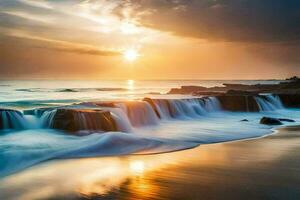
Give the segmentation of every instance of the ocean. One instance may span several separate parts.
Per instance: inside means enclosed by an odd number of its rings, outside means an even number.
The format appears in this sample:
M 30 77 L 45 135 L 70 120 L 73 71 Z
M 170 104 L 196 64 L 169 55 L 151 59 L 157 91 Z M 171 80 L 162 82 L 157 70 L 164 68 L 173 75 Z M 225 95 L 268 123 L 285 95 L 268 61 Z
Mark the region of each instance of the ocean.
M 194 85 L 207 87 L 220 86 L 224 83 L 247 84 L 272 84 L 280 82 L 282 80 L 155 80 L 127 80 L 109 81 L 105 80 L 99 81 L 89 81 L 69 80 L 65 81 L 61 80 L 19 80 L 15 81 L 3 80 L 0 83 L 0 107 L 14 107 L 22 109 L 24 108 L 40 106 L 56 105 L 86 101 L 100 101 L 138 99 L 142 99 L 143 97 L 166 98 L 182 98 L 182 96 L 177 97 L 176 95 L 156 95 L 159 94 L 165 94 L 172 88 L 179 87 L 185 85 Z
M 196 85 L 209 87 L 220 86 L 224 83 L 261 84 L 276 83 L 280 81 L 246 81 L 220 80 L 216 81 L 190 80 L 144 81 L 127 80 L 121 81 L 81 81 L 28 80 L 24 81 L 0 81 L 0 112 L 2 128 L 0 132 L 0 176 L 7 176 L 29 167 L 49 160 L 105 156 L 116 156 L 132 154 L 146 154 L 161 153 L 186 149 L 205 144 L 252 138 L 264 136 L 272 133 L 275 127 L 258 123 L 263 116 L 294 119 L 296 122 L 284 122 L 284 125 L 294 125 L 300 123 L 300 109 L 285 108 L 278 96 L 267 94 L 265 98 L 255 98 L 260 108 L 260 112 L 234 112 L 224 111 L 216 97 L 198 98 L 188 95 L 171 95 L 165 94 L 172 88 L 187 85 Z M 54 118 L 59 109 L 65 109 L 80 110 L 75 120 L 79 125 L 80 130 L 76 132 L 63 131 L 53 128 Z M 91 114 L 83 113 L 88 110 L 103 110 L 109 112 L 118 130 L 111 131 L 95 130 L 100 124 Z M 92 102 L 114 102 L 113 106 L 91 103 Z M 145 97 L 150 97 L 156 109 L 146 101 L 141 101 Z

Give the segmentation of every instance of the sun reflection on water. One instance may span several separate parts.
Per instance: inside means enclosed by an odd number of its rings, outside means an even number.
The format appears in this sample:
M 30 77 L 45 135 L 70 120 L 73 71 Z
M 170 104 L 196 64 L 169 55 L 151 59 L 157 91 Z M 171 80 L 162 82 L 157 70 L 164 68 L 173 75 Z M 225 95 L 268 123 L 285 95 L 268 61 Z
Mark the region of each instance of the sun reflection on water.
M 127 89 L 130 90 L 134 90 L 134 87 L 135 81 L 131 79 L 129 80 L 127 80 Z
M 164 189 L 161 185 L 167 183 L 159 181 L 164 180 L 179 182 L 192 183 L 200 180 L 202 176 L 202 172 L 209 172 L 210 169 L 215 167 L 232 167 L 235 157 L 229 156 L 236 151 L 237 147 L 229 144 L 208 145 L 201 148 L 171 153 L 154 155 L 146 155 L 119 157 L 110 157 L 79 159 L 55 161 L 38 166 L 6 178 L 0 182 L 0 199 L 9 199 L 3 197 L 10 197 L 10 199 L 36 199 L 56 197 L 59 195 L 67 196 L 65 195 L 82 196 L 87 198 L 98 197 L 103 197 L 111 195 L 123 195 L 129 199 L 152 199 L 158 195 L 168 192 L 171 188 Z M 253 148 L 248 148 L 246 152 L 238 156 L 249 154 L 249 150 L 254 151 L 249 155 L 254 157 L 251 161 L 234 163 L 236 168 L 243 166 L 256 165 L 257 156 L 263 148 L 256 149 L 258 143 L 254 143 Z M 204 179 L 205 184 L 216 184 L 215 179 Z M 39 193 L 35 190 L 37 183 L 39 186 Z M 269 159 L 273 158 L 272 154 L 267 154 Z M 23 191 L 21 194 L 13 191 Z M 15 188 L 11 191 L 9 188 Z M 274 145 L 269 146 L 274 148 Z
M 126 81 L 127 93 L 127 99 L 130 100 L 134 99 L 135 97 L 134 92 L 135 94 L 135 81 L 131 79 L 130 79 Z

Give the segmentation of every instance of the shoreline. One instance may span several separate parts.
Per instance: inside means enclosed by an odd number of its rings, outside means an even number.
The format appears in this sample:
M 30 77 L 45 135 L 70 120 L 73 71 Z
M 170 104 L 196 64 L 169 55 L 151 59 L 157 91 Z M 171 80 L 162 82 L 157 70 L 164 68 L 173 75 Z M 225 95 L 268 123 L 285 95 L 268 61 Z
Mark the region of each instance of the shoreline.
M 300 181 L 300 159 L 297 153 L 300 148 L 300 126 L 286 126 L 277 128 L 272 134 L 263 137 L 203 145 L 190 149 L 169 153 L 146 155 L 130 155 L 124 156 L 58 160 L 49 161 L 4 178 L 0 183 L 0 193 L 3 199 L 10 199 L 17 196 L 22 197 L 29 197 L 34 200 L 38 195 L 58 199 L 99 199 L 109 199 L 113 197 L 119 199 L 135 198 L 146 199 L 198 199 L 199 195 L 206 199 L 222 199 L 224 193 L 230 197 L 242 197 L 248 199 L 270 197 L 269 190 L 280 190 L 289 187 L 289 199 L 299 199 L 300 192 L 297 188 L 296 182 Z M 38 182 L 42 191 L 46 188 L 52 188 L 53 192 L 39 193 L 31 191 Z M 286 199 L 286 192 L 277 195 L 279 199 Z M 219 181 L 212 184 L 209 180 L 212 178 Z M 252 187 L 248 190 L 244 191 L 245 184 Z M 62 188 L 56 187 L 62 183 L 67 185 Z M 288 157 L 288 161 L 279 161 Z M 230 185 L 234 190 L 227 190 Z M 152 191 L 153 187 L 159 191 Z M 228 186 L 222 185 L 225 181 Z
M 15 176 L 13 175 L 21 173 L 24 171 L 29 170 L 32 168 L 39 167 L 39 165 L 43 165 L 49 163 L 59 161 L 69 160 L 80 159 L 86 159 L 101 158 L 118 157 L 139 156 L 147 156 L 165 154 L 180 152 L 198 148 L 204 146 L 209 145 L 222 144 L 240 142 L 246 141 L 257 140 L 277 134 L 277 133 L 281 131 L 279 130 L 285 128 L 294 127 L 295 126 L 300 128 L 300 124 L 290 125 L 284 125 L 284 124 L 269 129 L 270 131 L 271 132 L 260 136 L 253 136 L 245 138 L 238 139 L 234 139 L 223 141 L 214 142 L 206 143 L 200 143 L 188 142 L 186 143 L 191 143 L 190 147 L 182 148 L 173 150 L 169 150 L 157 152 L 150 152 L 153 150 L 142 150 L 138 152 L 135 153 L 110 155 L 94 156 L 74 157 L 59 158 L 49 159 L 45 160 L 24 168 L 15 172 L 0 176 L 0 178 L 5 178 L 11 176 Z
M 186 143 L 191 143 L 190 147 L 182 148 L 173 150 L 169 150 L 157 152 L 150 150 L 142 150 L 138 152 L 134 153 L 125 154 L 113 155 L 91 156 L 63 158 L 59 158 L 49 159 L 45 160 L 24 168 L 15 172 L 0 176 L 0 178 L 5 178 L 11 176 L 15 176 L 13 175 L 21 173 L 24 171 L 29 170 L 32 168 L 39 167 L 39 165 L 43 165 L 49 163 L 59 161 L 69 160 L 80 159 L 86 159 L 101 158 L 118 157 L 139 156 L 147 156 L 165 154 L 174 153 L 193 149 L 208 145 L 221 144 L 239 142 L 247 141 L 256 140 L 271 136 L 271 135 L 276 134 L 283 128 L 287 128 L 295 126 L 300 127 L 300 123 L 295 125 L 282 125 L 275 127 L 271 128 L 269 133 L 259 136 L 253 136 L 245 138 L 238 139 L 234 139 L 223 141 L 214 142 L 206 143 L 200 143 L 188 142 Z

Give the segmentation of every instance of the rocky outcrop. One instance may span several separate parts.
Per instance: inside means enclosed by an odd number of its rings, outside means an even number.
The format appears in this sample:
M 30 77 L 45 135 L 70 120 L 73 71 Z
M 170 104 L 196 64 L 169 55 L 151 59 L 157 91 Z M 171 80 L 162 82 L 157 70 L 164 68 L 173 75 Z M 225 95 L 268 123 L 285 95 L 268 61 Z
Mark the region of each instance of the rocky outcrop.
M 224 94 L 224 92 L 220 92 L 206 91 L 196 91 L 198 92 L 193 92 L 192 95 L 197 96 L 216 96 Z
M 250 120 L 246 119 L 244 119 L 239 121 L 243 122 L 248 122 Z
M 208 89 L 208 88 L 200 86 L 181 86 L 181 88 L 173 88 L 167 93 L 170 94 L 193 94 L 191 93 L 202 91 L 200 92 L 207 91 Z
M 295 122 L 295 120 L 283 118 L 279 118 L 280 121 L 283 122 Z
M 54 115 L 50 124 L 50 128 L 59 129 L 72 132 L 83 130 L 109 131 L 117 131 L 117 127 L 116 123 L 112 117 L 111 113 L 109 111 L 95 110 L 88 110 L 82 109 L 84 110 L 68 109 L 57 109 L 55 115 Z
M 260 120 L 260 124 L 271 125 L 282 125 L 282 122 L 278 119 L 276 118 L 264 117 Z
M 80 92 L 74 89 L 63 89 L 58 91 L 59 92 Z
M 229 90 L 225 93 L 228 95 L 248 95 L 249 97 L 249 95 L 253 96 L 254 95 L 258 95 L 258 93 L 256 92 L 250 91 L 236 90 Z
M 295 122 L 295 120 L 283 118 L 275 118 L 267 117 L 263 117 L 260 121 L 261 124 L 272 125 L 280 125 L 284 124 L 281 122 Z
M 219 95 L 221 96 L 217 96 L 217 98 L 219 101 L 222 107 L 222 109 L 229 111 L 233 111 L 250 112 L 255 112 L 259 111 L 259 108 L 254 96 L 244 95 Z
M 236 93 L 242 93 L 242 92 L 246 93 L 248 92 L 253 94 L 264 93 L 268 93 L 295 94 L 300 94 L 300 79 L 297 77 L 293 77 L 289 79 L 288 79 L 277 84 L 257 84 L 253 85 L 237 84 L 228 84 L 224 83 L 223 86 L 210 87 L 196 86 L 183 86 L 179 88 L 173 88 L 167 93 L 170 94 L 184 94 L 203 95 L 208 94 L 215 93 L 215 95 L 221 95 L 227 92 L 227 93 L 231 94 Z M 244 94 L 247 95 L 249 94 Z
M 105 107 L 113 107 L 111 108 L 116 107 L 115 104 L 115 102 L 96 102 L 95 104 L 96 106 Z
M 224 110 L 235 111 L 253 111 L 251 112 L 259 111 L 259 106 L 255 100 L 255 96 L 258 96 L 263 93 L 266 93 L 278 95 L 284 106 L 294 108 L 300 107 L 300 79 L 297 77 L 293 77 L 277 84 L 257 84 L 253 85 L 237 84 L 223 84 L 223 86 L 210 87 L 194 86 L 183 86 L 179 88 L 174 88 L 170 90 L 168 94 L 188 94 L 198 96 L 216 96 L 219 100 Z M 259 96 L 264 99 L 263 95 Z
M 300 106 L 300 94 L 278 94 L 278 95 L 280 98 L 282 102 L 285 107 L 295 108 L 299 108 Z

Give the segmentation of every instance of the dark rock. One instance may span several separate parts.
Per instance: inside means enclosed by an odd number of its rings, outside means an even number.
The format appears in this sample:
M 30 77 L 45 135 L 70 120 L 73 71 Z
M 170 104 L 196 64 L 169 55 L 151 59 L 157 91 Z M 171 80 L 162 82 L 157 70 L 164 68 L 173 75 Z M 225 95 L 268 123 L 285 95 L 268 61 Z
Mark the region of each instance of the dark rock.
M 253 85 L 237 84 L 224 83 L 223 85 L 225 86 L 227 90 L 241 90 L 239 91 L 244 90 L 242 91 L 252 89 L 256 87 Z
M 280 121 L 285 122 L 295 122 L 295 120 L 283 118 L 279 118 Z
M 282 125 L 282 123 L 279 119 L 267 117 L 263 117 L 260 121 L 260 124 L 271 125 Z
M 167 93 L 170 94 L 182 94 L 205 95 L 212 95 L 213 92 L 214 93 L 218 93 L 219 94 L 213 94 L 214 95 L 219 95 L 220 92 L 221 93 L 226 93 L 226 91 L 228 95 L 255 95 L 261 93 L 286 94 L 285 95 L 291 94 L 289 95 L 296 95 L 294 94 L 300 95 L 300 79 L 297 77 L 293 77 L 289 79 L 275 84 L 257 84 L 253 85 L 237 84 L 228 84 L 224 83 L 222 87 L 217 86 L 215 87 L 190 86 L 183 86 L 180 88 L 173 88 Z
M 259 108 L 255 99 L 254 96 L 242 95 L 221 95 L 216 97 L 219 99 L 221 105 L 224 110 L 233 111 L 253 112 L 255 112 L 259 111 Z
M 249 96 L 253 95 L 251 96 L 256 95 L 258 94 L 258 93 L 254 91 L 249 91 L 235 90 L 229 90 L 225 93 L 228 95 L 251 95 Z
M 300 81 L 300 78 L 296 76 L 292 76 L 294 77 L 287 78 L 286 80 L 291 81 Z
M 59 90 L 59 92 L 79 92 L 77 90 L 73 89 L 61 89 L 63 90 Z
M 239 121 L 243 122 L 248 122 L 250 120 L 246 119 L 244 119 Z
M 116 107 L 114 102 L 98 102 L 94 104 L 101 107 L 113 107 L 111 108 Z
M 295 108 L 300 107 L 300 94 L 278 94 L 278 95 L 280 98 L 282 102 L 285 107 Z
M 204 91 L 196 91 L 198 92 L 193 92 L 192 95 L 197 96 L 217 96 L 222 95 L 225 93 L 223 92 L 218 92 Z
M 97 91 L 125 91 L 129 89 L 123 88 L 98 88 Z
M 173 88 L 167 93 L 170 94 L 190 94 L 201 91 L 206 91 L 207 89 L 206 87 L 198 86 L 181 86 L 181 88 Z
M 116 123 L 112 117 L 111 113 L 109 111 L 95 110 L 90 110 L 62 109 L 57 109 L 57 110 L 52 120 L 50 128 L 59 129 L 67 131 L 71 131 L 71 132 L 83 130 L 112 131 L 117 131 L 117 127 Z
M 161 93 L 159 92 L 150 92 L 145 94 L 154 95 L 161 95 Z

